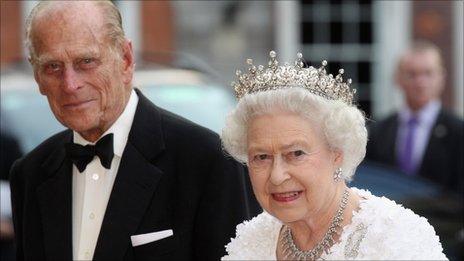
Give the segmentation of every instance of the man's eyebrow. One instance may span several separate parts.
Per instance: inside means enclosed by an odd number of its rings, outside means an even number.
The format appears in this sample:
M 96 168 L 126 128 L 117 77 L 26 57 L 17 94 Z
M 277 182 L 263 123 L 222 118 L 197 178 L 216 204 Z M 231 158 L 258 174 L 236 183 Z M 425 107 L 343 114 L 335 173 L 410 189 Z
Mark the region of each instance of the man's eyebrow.
M 48 54 L 43 54 L 38 57 L 34 60 L 39 64 L 45 64 L 52 61 L 59 61 L 59 60 Z M 84 58 L 99 57 L 99 52 L 96 50 L 85 50 L 80 53 L 80 54 L 74 56 L 78 57 L 78 59 Z
M 35 59 L 34 59 L 36 63 L 40 64 L 44 64 L 54 60 L 56 60 L 51 57 L 51 56 L 47 54 L 42 54 L 44 55 L 41 55 Z
M 83 52 L 81 52 L 83 53 L 77 56 L 79 57 L 99 57 L 99 52 L 95 50 L 87 50 Z

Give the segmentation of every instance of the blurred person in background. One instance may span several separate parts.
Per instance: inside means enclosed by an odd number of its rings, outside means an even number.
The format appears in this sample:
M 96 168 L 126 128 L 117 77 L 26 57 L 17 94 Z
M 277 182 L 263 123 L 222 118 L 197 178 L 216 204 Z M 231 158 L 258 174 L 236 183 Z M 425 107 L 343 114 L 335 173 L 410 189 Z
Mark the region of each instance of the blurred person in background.
M 367 159 L 396 167 L 406 175 L 423 177 L 438 184 L 446 191 L 462 193 L 464 176 L 463 163 L 463 121 L 443 108 L 440 101 L 440 97 L 444 89 L 446 73 L 440 51 L 434 44 L 424 41 L 418 41 L 413 43 L 409 49 L 405 51 L 399 59 L 395 75 L 395 81 L 404 95 L 404 105 L 399 111 L 378 122 L 373 122 L 369 127 L 369 140 L 367 148 Z
M 22 152 L 17 139 L 2 128 L 0 132 L 0 199 L 1 203 L 0 208 L 0 260 L 14 260 L 14 233 L 11 212 L 10 192 L 9 183 L 9 173 L 14 161 L 22 156 Z
M 225 252 L 223 246 L 234 234 L 235 225 L 254 214 L 249 208 L 253 199 L 247 189 L 247 176 L 242 165 L 224 156 L 218 134 L 153 105 L 139 90 L 133 88 L 134 58 L 131 41 L 124 36 L 119 9 L 110 1 L 42 1 L 32 10 L 27 22 L 27 44 L 34 73 L 41 94 L 45 95 L 56 118 L 68 129 L 49 138 L 16 163 L 12 169 L 10 178 L 13 216 L 18 260 L 218 260 Z

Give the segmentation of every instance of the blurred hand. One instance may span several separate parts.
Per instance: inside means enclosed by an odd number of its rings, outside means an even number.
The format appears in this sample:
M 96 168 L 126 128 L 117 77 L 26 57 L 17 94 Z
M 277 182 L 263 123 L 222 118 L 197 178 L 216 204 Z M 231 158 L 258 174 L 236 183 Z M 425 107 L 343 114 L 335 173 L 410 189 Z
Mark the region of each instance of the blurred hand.
M 0 221 L 0 240 L 5 241 L 12 240 L 14 237 L 14 231 L 12 222 L 8 219 L 3 219 L 1 220 Z

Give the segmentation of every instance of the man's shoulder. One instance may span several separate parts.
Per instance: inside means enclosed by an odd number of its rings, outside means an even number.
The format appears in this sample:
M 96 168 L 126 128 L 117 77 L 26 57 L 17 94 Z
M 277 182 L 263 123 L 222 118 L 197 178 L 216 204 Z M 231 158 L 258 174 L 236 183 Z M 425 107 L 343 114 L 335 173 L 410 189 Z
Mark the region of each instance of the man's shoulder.
M 398 114 L 397 112 L 389 114 L 385 117 L 381 118 L 378 120 L 372 120 L 369 124 L 370 127 L 375 128 L 380 128 L 391 125 L 397 122 Z
M 447 110 L 441 110 L 438 117 L 436 124 L 443 124 L 461 133 L 462 135 L 462 131 L 464 127 L 464 121 L 455 114 Z
M 169 141 L 187 146 L 189 145 L 207 147 L 211 146 L 215 146 L 215 147 L 220 145 L 220 139 L 218 134 L 211 130 L 207 128 L 202 126 L 169 111 L 159 108 L 161 116 L 162 122 L 162 126 L 165 139 L 169 142 Z
M 137 111 L 143 115 L 141 118 L 145 118 L 148 115 L 158 114 L 160 122 L 157 122 L 157 120 L 152 121 L 153 123 L 157 123 L 161 124 L 161 128 L 163 133 L 165 137 L 174 137 L 178 139 L 186 138 L 191 141 L 195 140 L 210 141 L 217 142 L 219 138 L 218 134 L 183 117 L 172 112 L 157 106 L 143 95 L 139 90 L 135 90 L 139 96 L 139 102 L 140 110 Z
M 53 135 L 44 141 L 24 156 L 20 161 L 24 163 L 30 164 L 34 163 L 39 164 L 43 163 L 57 148 L 62 146 L 67 142 L 71 141 L 72 135 L 72 131 L 68 129 Z
M 385 131 L 395 129 L 397 125 L 398 114 L 397 113 L 393 113 L 379 120 L 372 120 L 368 123 L 367 127 L 369 132 L 369 135 L 370 139 L 374 139 L 381 138 L 385 133 Z
M 31 151 L 21 158 L 16 161 L 12 167 L 10 180 L 20 180 L 24 179 L 29 181 L 36 180 L 39 178 L 36 172 L 40 172 L 41 167 L 57 149 L 63 146 L 63 144 L 71 140 L 72 136 L 72 130 L 65 130 L 54 135 L 44 141 Z

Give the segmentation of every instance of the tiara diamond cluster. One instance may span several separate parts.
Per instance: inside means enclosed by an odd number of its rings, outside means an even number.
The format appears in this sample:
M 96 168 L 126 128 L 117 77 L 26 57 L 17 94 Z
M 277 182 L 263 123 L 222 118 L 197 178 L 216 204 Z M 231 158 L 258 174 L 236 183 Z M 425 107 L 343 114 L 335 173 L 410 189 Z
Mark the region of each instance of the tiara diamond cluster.
M 276 52 L 271 50 L 269 63 L 267 68 L 261 65 L 257 66 L 254 65 L 252 59 L 246 59 L 249 66 L 248 73 L 243 73 L 238 69 L 236 73 L 237 77 L 237 82 L 232 82 L 232 86 L 235 90 L 236 96 L 239 99 L 248 94 L 264 91 L 297 87 L 301 87 L 316 95 L 323 97 L 330 100 L 340 100 L 350 105 L 352 104 L 353 99 L 356 89 L 351 90 L 350 86 L 352 82 L 349 78 L 345 83 L 342 76 L 345 70 L 340 69 L 338 75 L 334 77 L 332 74 L 326 74 L 327 61 L 322 61 L 322 66 L 317 69 L 313 67 L 304 68 L 303 57 L 301 53 L 297 53 L 297 59 L 293 65 L 286 63 L 280 67 L 276 57 Z

